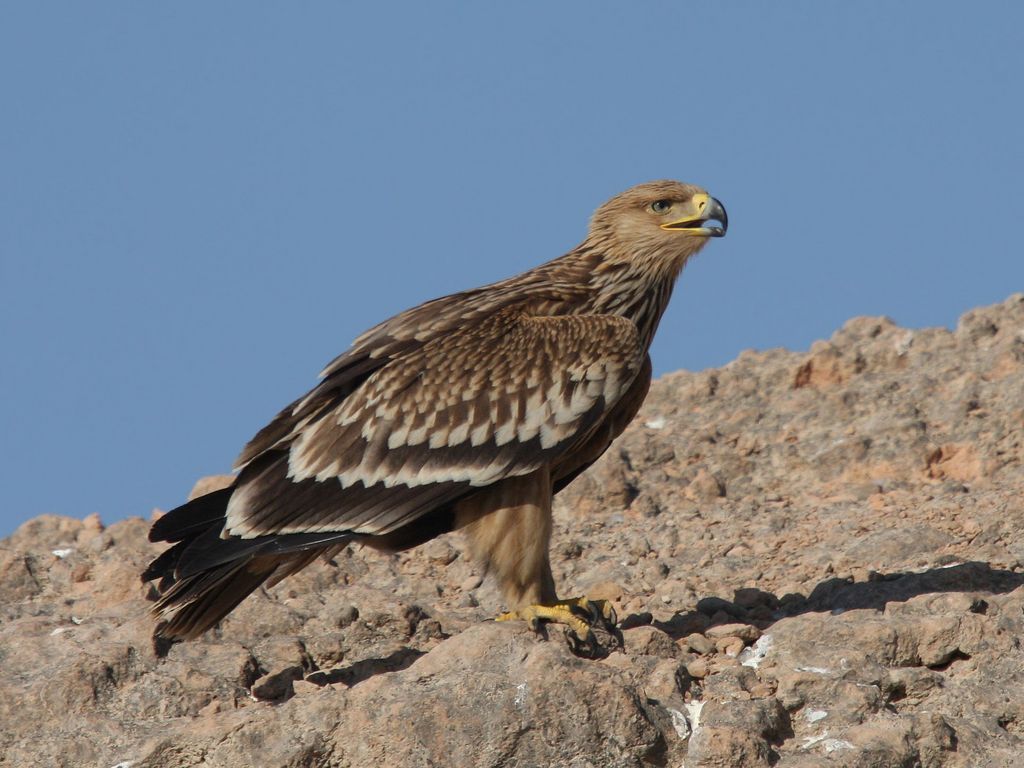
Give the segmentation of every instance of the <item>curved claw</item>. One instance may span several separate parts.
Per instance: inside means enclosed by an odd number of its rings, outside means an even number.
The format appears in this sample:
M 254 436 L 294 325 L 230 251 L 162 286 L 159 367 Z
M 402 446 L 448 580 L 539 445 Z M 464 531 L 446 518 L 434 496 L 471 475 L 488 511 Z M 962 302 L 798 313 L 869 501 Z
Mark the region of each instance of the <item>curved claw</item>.
M 600 619 L 600 615 L 599 611 L 595 610 L 596 607 L 594 603 L 588 600 L 581 599 L 577 602 L 573 601 L 565 601 L 565 607 L 575 616 L 588 623 L 594 623 Z
M 591 609 L 594 624 L 603 624 L 609 627 L 613 627 L 617 625 L 618 621 L 616 612 L 609 601 L 600 600 L 598 601 L 588 601 Z
M 593 631 L 588 630 L 585 637 L 581 638 L 569 627 L 566 627 L 563 633 L 571 652 L 575 655 L 591 659 L 600 658 L 607 655 L 607 651 L 605 651 L 599 643 Z

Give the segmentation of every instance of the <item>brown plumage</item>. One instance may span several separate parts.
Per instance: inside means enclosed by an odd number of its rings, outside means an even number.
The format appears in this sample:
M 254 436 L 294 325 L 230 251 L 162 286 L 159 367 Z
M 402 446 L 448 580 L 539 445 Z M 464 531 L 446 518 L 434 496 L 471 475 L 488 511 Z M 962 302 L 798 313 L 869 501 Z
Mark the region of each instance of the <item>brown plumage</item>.
M 178 507 L 154 523 L 149 538 L 174 543 L 145 571 L 144 580 L 159 579 L 156 637 L 190 639 L 209 629 L 263 582 L 274 582 L 355 541 L 391 552 L 410 547 L 457 528 L 467 533 L 471 552 L 497 580 L 511 609 L 554 604 L 557 599 L 548 556 L 552 497 L 597 459 L 635 416 L 652 376 L 648 349 L 681 268 L 709 237 L 725 234 L 725 209 L 700 189 L 670 180 L 636 186 L 596 210 L 586 239 L 566 255 L 503 282 L 433 300 L 394 317 L 367 331 L 325 369 L 320 384 L 284 410 L 242 450 L 235 484 Z

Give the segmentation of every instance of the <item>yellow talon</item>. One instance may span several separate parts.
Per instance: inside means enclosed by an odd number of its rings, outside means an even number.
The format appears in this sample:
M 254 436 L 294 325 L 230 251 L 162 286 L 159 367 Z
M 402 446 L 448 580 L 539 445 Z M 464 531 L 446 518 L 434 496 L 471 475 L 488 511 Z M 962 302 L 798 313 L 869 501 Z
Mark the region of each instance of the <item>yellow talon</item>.
M 560 603 L 550 605 L 530 605 L 515 611 L 506 612 L 496 617 L 496 621 L 525 620 L 533 628 L 537 627 L 539 622 L 543 620 L 568 626 L 580 639 L 585 638 L 590 629 L 589 624 L 573 613 L 570 606 Z
M 500 614 L 495 621 L 524 620 L 534 629 L 538 628 L 541 621 L 563 624 L 567 627 L 566 636 L 573 651 L 591 657 L 600 653 L 594 633 L 595 628 L 615 640 L 617 631 L 615 627 L 617 620 L 616 614 L 610 603 L 604 600 L 591 601 L 586 596 L 555 601 L 551 604 L 536 604 Z M 611 645 L 618 645 L 617 641 Z

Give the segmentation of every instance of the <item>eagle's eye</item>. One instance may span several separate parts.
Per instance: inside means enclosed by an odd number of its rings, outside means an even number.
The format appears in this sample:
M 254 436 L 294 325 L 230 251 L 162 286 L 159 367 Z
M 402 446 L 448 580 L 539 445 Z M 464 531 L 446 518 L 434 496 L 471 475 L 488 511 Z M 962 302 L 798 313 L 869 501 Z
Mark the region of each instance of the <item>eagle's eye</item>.
M 657 200 L 650 204 L 650 209 L 654 212 L 660 214 L 666 213 L 672 207 L 672 203 L 670 200 L 660 199 L 662 200 Z

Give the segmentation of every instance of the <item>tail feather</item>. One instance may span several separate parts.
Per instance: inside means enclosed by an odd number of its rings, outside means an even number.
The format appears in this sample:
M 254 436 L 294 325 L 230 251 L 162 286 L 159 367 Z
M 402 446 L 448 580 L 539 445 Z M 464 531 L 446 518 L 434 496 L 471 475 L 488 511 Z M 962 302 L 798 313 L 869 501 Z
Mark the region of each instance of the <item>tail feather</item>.
M 155 542 L 159 541 L 178 542 L 202 533 L 214 525 L 223 524 L 228 501 L 235 489 L 234 485 L 198 497 L 172 510 L 154 522 L 149 533 L 149 540 Z
M 153 633 L 155 637 L 173 640 L 186 640 L 198 637 L 217 624 L 270 576 L 276 568 L 276 564 L 250 560 L 225 564 L 213 569 L 175 582 L 168 591 L 161 596 L 152 610 L 159 620 Z
M 294 554 L 289 562 L 282 563 L 271 576 L 266 583 L 267 588 L 273 587 L 283 579 L 301 570 L 320 557 L 327 561 L 336 555 L 348 544 L 347 540 L 339 544 L 323 547 L 313 548 L 301 554 Z
M 347 532 L 271 535 L 252 538 L 221 538 L 219 528 L 208 529 L 196 537 L 182 550 L 175 569 L 175 577 L 185 578 L 221 565 L 257 556 L 283 556 L 315 550 L 319 552 L 327 546 L 348 542 L 353 536 Z
M 269 579 L 271 585 L 303 568 L 321 555 L 336 553 L 352 539 L 353 535 L 347 532 L 271 535 L 246 539 L 230 536 L 222 537 L 227 506 L 233 487 L 199 497 L 173 510 L 155 522 L 150 532 L 150 540 L 170 542 L 174 544 L 152 561 L 142 576 L 143 581 L 158 580 L 157 588 L 159 596 L 152 610 L 157 619 L 154 638 L 175 641 L 195 638 L 213 627 L 249 595 Z

